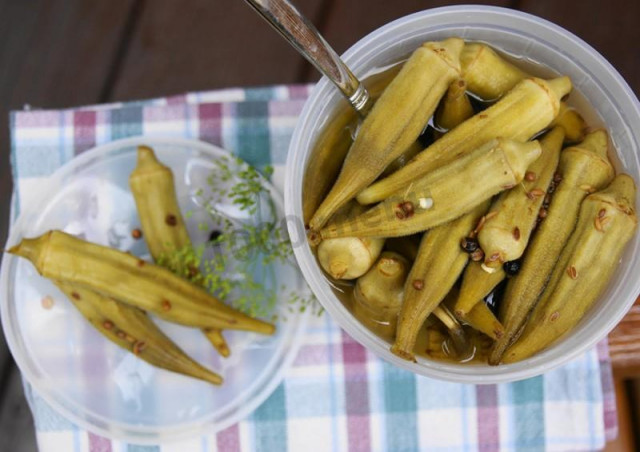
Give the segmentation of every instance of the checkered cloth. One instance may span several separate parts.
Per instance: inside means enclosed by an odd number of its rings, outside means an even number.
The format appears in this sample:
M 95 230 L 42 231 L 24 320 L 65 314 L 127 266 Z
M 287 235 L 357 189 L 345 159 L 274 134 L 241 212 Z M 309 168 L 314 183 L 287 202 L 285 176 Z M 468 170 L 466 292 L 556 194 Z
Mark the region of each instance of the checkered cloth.
M 221 432 L 169 445 L 137 446 L 103 438 L 78 428 L 50 408 L 27 383 L 26 392 L 35 420 L 40 452 L 59 451 L 159 451 L 293 451 L 444 450 L 595 450 L 618 433 L 610 362 L 605 342 L 567 365 L 542 376 L 510 384 L 476 386 L 449 383 L 418 376 L 382 362 L 349 337 L 326 314 L 312 320 L 297 357 L 281 385 L 251 416 Z M 191 94 L 147 101 L 54 111 L 22 111 L 11 114 L 11 154 L 15 187 L 14 212 L 36 192 L 40 181 L 75 155 L 111 140 L 144 134 L 194 138 L 220 145 L 258 168 L 270 163 L 275 167 L 273 183 L 282 189 L 288 143 L 310 87 L 306 86 L 279 86 L 255 89 L 237 89 Z

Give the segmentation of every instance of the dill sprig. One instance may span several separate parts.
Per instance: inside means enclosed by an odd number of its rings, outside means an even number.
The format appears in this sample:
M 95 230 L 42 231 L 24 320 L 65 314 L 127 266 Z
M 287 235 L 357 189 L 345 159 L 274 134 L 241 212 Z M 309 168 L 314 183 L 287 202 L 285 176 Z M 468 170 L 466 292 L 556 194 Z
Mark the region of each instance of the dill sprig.
M 296 265 L 292 259 L 293 251 L 289 238 L 283 226 L 278 224 L 275 206 L 263 182 L 263 177 L 267 178 L 273 174 L 273 167 L 268 166 L 263 169 L 264 176 L 254 168 L 237 158 L 231 159 L 224 157 L 216 161 L 217 169 L 207 177 L 207 187 L 197 189 L 194 194 L 209 215 L 211 222 L 202 222 L 197 227 L 204 231 L 216 230 L 215 236 L 205 243 L 166 253 L 159 259 L 159 263 L 204 288 L 212 294 L 251 316 L 278 319 L 276 310 L 279 292 L 286 295 L 286 313 L 303 312 L 309 309 L 319 315 L 322 311 L 314 296 L 302 294 L 298 291 L 276 286 L 277 265 Z M 215 206 L 229 202 L 259 221 L 254 223 L 242 222 L 229 218 Z M 192 217 L 191 211 L 184 216 L 188 219 Z

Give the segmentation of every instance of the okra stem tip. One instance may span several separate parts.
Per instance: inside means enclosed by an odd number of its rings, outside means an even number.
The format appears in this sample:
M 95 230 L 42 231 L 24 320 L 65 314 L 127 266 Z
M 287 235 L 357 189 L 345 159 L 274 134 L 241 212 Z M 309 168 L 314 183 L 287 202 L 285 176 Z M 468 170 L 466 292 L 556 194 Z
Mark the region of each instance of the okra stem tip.
M 417 362 L 415 358 L 414 354 L 401 348 L 396 344 L 394 344 L 390 349 L 391 352 L 397 356 L 408 361 L 415 362 L 413 363 Z
M 547 81 L 548 86 L 558 99 L 561 99 L 572 91 L 572 84 L 571 79 L 567 76 L 563 76 Z

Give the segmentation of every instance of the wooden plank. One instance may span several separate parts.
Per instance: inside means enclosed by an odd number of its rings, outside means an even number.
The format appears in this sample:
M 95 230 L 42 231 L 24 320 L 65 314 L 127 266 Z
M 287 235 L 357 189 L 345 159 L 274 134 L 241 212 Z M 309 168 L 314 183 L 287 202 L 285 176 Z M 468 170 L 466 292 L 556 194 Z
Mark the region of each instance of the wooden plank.
M 597 0 L 567 1 L 547 0 L 524 0 L 519 3 L 521 9 L 549 20 L 567 29 L 583 39 L 601 53 L 625 78 L 637 95 L 640 95 L 640 48 L 637 44 L 640 40 L 640 28 L 637 23 L 640 16 L 640 3 L 636 0 L 611 0 L 604 2 Z
M 246 4 L 238 0 L 193 0 L 187 3 L 170 0 L 156 0 L 144 8 L 139 26 L 133 36 L 131 46 L 123 63 L 122 70 L 113 92 L 114 99 L 128 99 L 136 97 L 152 97 L 194 91 L 230 87 L 291 83 L 298 81 L 298 74 L 305 63 L 304 59 Z M 296 5 L 313 22 L 322 9 L 322 0 L 297 0 Z
M 36 107 L 64 107 L 97 102 L 119 41 L 121 33 L 134 0 L 98 0 L 89 2 L 81 0 L 41 0 L 25 2 L 2 0 L 0 4 L 0 116 L 2 123 L 0 130 L 0 205 L 2 209 L 0 217 L 0 242 L 4 245 L 6 237 L 11 181 L 9 161 L 8 110 L 21 108 L 26 104 Z
M 615 372 L 622 376 L 640 378 L 640 296 L 630 310 L 623 319 L 609 335 L 609 346 L 612 363 Z
M 32 415 L 28 406 L 24 398 L 23 388 L 20 374 L 17 368 L 13 365 L 3 390 L 3 394 L 0 400 L 0 435 L 3 451 L 20 452 L 32 452 L 37 450 L 35 432 Z

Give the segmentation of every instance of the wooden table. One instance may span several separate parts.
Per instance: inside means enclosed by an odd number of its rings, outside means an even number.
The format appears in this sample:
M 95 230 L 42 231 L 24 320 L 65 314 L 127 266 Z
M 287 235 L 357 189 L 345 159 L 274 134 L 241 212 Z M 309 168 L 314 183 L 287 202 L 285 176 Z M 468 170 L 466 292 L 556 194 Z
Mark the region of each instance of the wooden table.
M 319 78 L 315 70 L 268 27 L 240 0 L 30 0 L 0 0 L 0 118 L 8 119 L 7 111 L 29 105 L 34 108 L 55 108 L 152 97 L 225 87 L 312 82 Z M 580 36 L 602 53 L 624 76 L 636 93 L 640 93 L 640 37 L 640 2 L 636 0 L 520 0 L 502 1 L 498 0 L 485 3 L 526 11 L 553 21 Z M 422 0 L 297 0 L 296 4 L 312 21 L 339 53 L 343 52 L 360 37 L 395 18 L 428 8 L 460 3 L 477 3 Z M 19 376 L 0 336 L 0 435 L 4 450 L 18 451 L 35 449 L 28 410 L 22 396 Z M 640 307 L 639 303 L 611 335 L 611 350 L 616 372 L 624 376 L 640 376 Z M 0 242 L 5 243 L 11 187 L 8 127 L 0 128 Z

